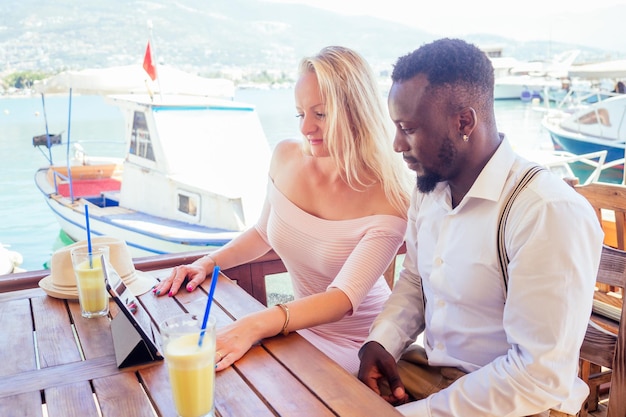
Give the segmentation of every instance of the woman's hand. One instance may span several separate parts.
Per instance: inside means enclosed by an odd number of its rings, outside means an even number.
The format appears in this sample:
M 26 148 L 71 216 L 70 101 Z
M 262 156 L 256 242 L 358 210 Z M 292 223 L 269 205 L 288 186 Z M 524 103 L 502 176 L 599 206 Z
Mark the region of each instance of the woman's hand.
M 239 320 L 218 330 L 216 342 L 216 371 L 218 372 L 227 368 L 243 356 L 258 340 L 249 336 L 255 332 L 247 327 L 246 320 Z
M 171 297 L 176 294 L 187 278 L 186 290 L 191 292 L 206 279 L 206 269 L 201 265 L 193 263 L 191 264 L 174 267 L 169 277 L 162 281 L 153 288 L 153 293 L 158 296 L 166 294 Z

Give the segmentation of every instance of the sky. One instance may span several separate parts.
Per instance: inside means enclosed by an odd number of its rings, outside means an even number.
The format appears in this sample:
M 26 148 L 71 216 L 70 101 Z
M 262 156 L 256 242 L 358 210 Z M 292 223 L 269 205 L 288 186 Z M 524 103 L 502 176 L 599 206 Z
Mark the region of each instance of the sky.
M 476 33 L 486 33 L 500 35 L 520 41 L 537 40 L 546 40 L 579 43 L 583 45 L 612 49 L 626 53 L 626 16 L 615 16 L 611 13 L 604 14 L 603 10 L 611 6 L 624 5 L 624 0 L 534 0 L 514 1 L 474 0 L 437 0 L 426 2 L 419 2 L 415 0 L 271 0 L 287 3 L 302 3 L 340 13 L 356 15 L 363 14 L 399 22 L 442 36 L 461 36 Z M 591 15 L 599 18 L 590 19 Z

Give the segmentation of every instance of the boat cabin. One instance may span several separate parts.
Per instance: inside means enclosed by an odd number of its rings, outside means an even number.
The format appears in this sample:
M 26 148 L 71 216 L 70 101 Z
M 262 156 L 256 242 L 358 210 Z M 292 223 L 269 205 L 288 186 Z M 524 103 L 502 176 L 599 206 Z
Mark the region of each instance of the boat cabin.
M 624 96 L 616 96 L 604 100 L 575 113 L 570 118 L 563 120 L 561 124 L 562 128 L 574 132 L 580 133 L 594 138 L 598 138 L 622 142 L 626 141 L 626 101 Z
M 159 97 L 130 95 L 126 96 L 112 96 L 108 99 L 125 112 L 128 153 L 124 162 L 119 201 L 120 206 L 137 210 L 151 215 L 233 231 L 240 231 L 256 221 L 260 213 L 265 193 L 270 154 L 269 146 L 254 106 L 230 101 L 191 96 L 173 96 L 163 102 Z

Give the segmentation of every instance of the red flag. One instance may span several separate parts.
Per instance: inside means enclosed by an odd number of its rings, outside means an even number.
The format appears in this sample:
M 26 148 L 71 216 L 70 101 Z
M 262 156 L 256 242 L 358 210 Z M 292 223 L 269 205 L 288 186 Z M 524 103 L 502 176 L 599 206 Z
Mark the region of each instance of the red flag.
M 150 42 L 148 42 L 144 58 L 143 64 L 143 68 L 153 81 L 157 78 L 157 74 L 156 67 L 153 62 L 152 57 Z

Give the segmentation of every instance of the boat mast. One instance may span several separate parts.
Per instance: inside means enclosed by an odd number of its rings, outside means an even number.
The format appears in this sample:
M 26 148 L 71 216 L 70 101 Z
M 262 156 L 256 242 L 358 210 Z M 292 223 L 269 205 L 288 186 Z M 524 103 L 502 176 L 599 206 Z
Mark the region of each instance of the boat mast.
M 52 158 L 51 145 L 51 140 L 48 128 L 47 115 L 45 104 L 44 94 L 42 91 L 41 95 L 43 112 L 44 114 L 44 118 L 46 133 L 46 139 L 48 151 L 48 156 L 49 164 L 53 166 Z M 55 184 L 56 182 L 56 176 L 55 178 Z
M 70 198 L 71 201 L 74 202 L 73 185 L 71 170 L 70 151 L 70 147 L 71 137 L 70 133 L 71 127 L 71 122 L 72 100 L 72 89 L 70 86 L 69 93 L 69 98 L 68 121 L 67 138 L 66 155 L 66 159 L 68 178 L 67 180 L 69 184 Z

